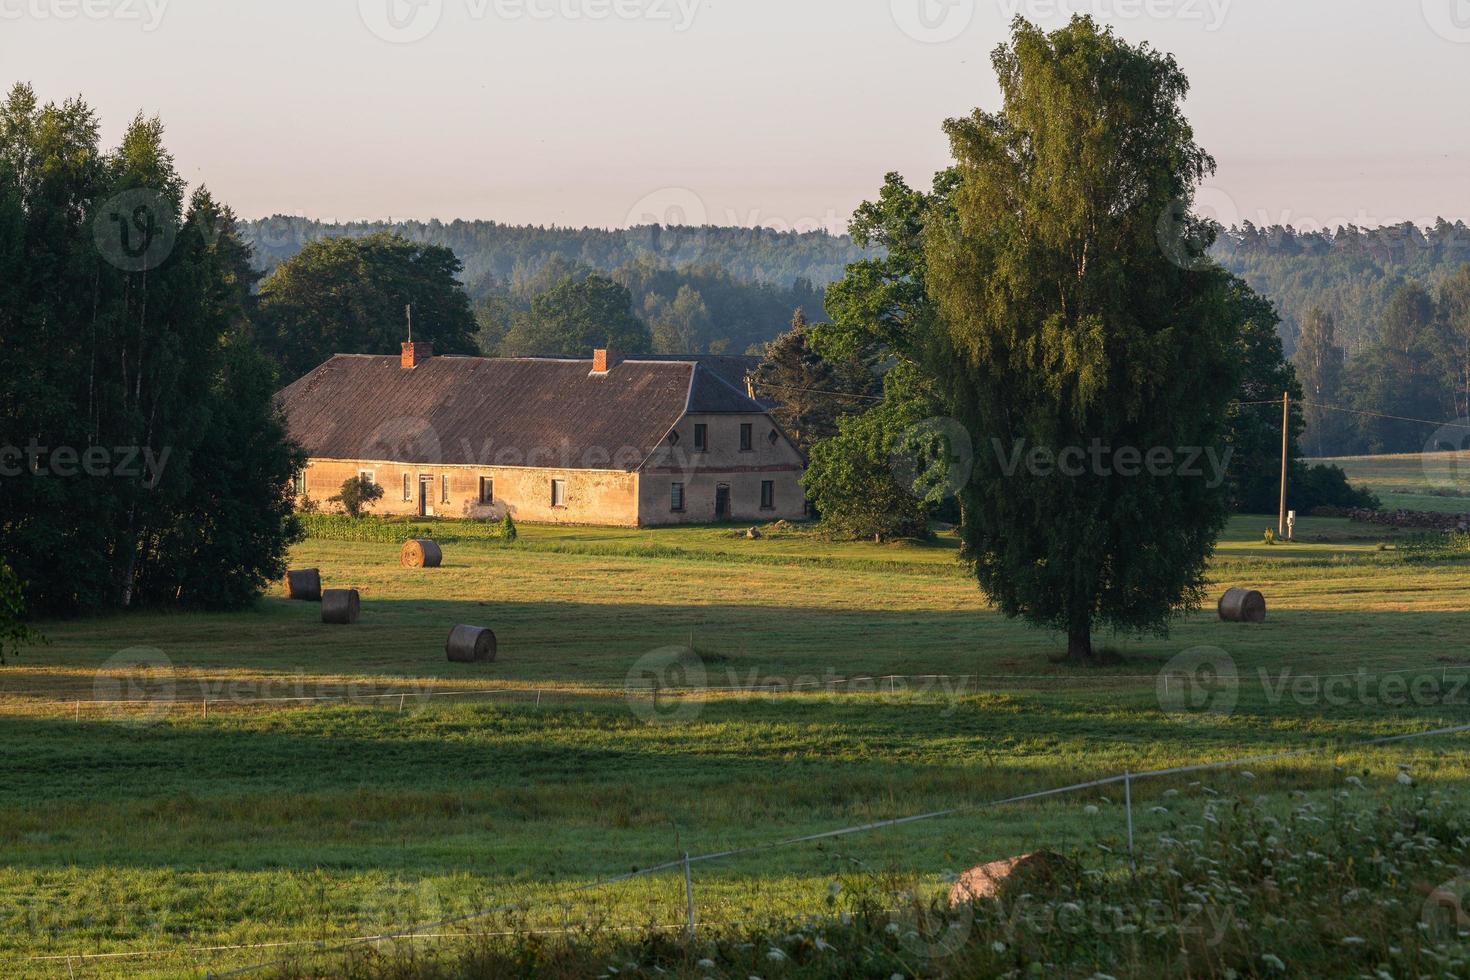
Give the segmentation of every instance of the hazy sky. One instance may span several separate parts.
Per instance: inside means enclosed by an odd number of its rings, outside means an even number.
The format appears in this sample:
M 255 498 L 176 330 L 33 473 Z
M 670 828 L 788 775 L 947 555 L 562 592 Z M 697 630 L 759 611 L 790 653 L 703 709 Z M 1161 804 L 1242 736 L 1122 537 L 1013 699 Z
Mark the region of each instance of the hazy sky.
M 1311 226 L 1470 217 L 1470 134 L 1464 101 L 1470 89 L 1470 0 L 0 0 L 0 81 L 29 80 L 47 100 L 81 92 L 99 110 L 109 144 L 138 109 L 163 116 L 180 169 L 250 218 L 283 211 L 323 218 L 485 218 L 517 223 L 618 226 L 655 220 L 841 229 L 852 209 L 893 169 L 922 184 L 949 159 L 940 121 L 999 100 L 987 57 L 1017 12 L 1049 27 L 1083 11 L 1176 55 L 1193 84 L 1187 110 L 1220 171 L 1200 196 L 1204 210 L 1220 218 Z

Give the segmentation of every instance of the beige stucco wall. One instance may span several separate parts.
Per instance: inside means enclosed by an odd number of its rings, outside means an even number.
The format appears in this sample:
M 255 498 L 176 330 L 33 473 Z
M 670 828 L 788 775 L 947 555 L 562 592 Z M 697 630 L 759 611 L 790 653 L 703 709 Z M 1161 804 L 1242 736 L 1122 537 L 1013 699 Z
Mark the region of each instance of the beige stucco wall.
M 799 452 L 767 415 L 688 415 L 676 425 L 677 445 L 665 440 L 641 470 L 639 485 L 639 512 L 642 524 L 648 525 L 715 522 L 716 495 L 720 484 L 731 488 L 731 521 L 757 523 L 780 519 L 795 520 L 805 516 L 804 492 L 799 483 L 804 464 Z M 674 482 L 685 484 L 685 507 L 682 513 L 671 510 L 671 490 Z M 774 483 L 775 507 L 768 510 L 760 507 L 761 484 L 765 480 Z M 696 423 L 708 426 L 708 450 L 696 453 L 694 431 Z M 740 450 L 740 425 L 752 424 L 752 450 Z
M 327 499 L 337 494 L 343 481 L 369 470 L 386 493 L 371 509 L 371 513 L 391 516 L 419 514 L 417 482 L 422 475 L 433 479 L 430 507 L 436 517 L 498 519 L 509 511 L 515 520 L 550 524 L 595 524 L 633 526 L 638 523 L 638 474 L 619 471 L 485 466 L 411 465 L 380 461 L 351 461 L 312 459 L 307 467 L 307 494 L 325 509 Z M 482 476 L 493 478 L 495 503 L 487 508 L 479 505 L 479 481 Z M 564 507 L 551 507 L 551 480 L 565 480 L 567 501 Z M 403 474 L 410 475 L 411 501 L 403 500 Z M 441 478 L 449 476 L 449 503 L 443 502 Z
M 498 519 L 508 511 L 518 522 L 628 526 L 714 522 L 718 487 L 730 487 L 731 521 L 757 523 L 782 519 L 795 520 L 805 516 L 804 492 L 799 482 L 804 466 L 799 452 L 766 415 L 690 415 L 677 424 L 678 443 L 663 442 L 639 472 L 495 466 L 411 465 L 385 461 L 312 459 L 307 467 L 307 495 L 325 509 L 327 499 L 337 494 L 342 483 L 362 471 L 371 472 L 386 494 L 369 512 L 387 516 L 418 515 L 418 478 L 431 477 L 430 510 L 435 517 Z M 479 481 L 482 476 L 494 479 L 494 504 L 486 508 L 479 505 Z M 674 481 L 685 484 L 685 509 L 678 513 L 671 510 L 671 488 Z M 551 506 L 551 480 L 565 480 L 567 501 L 564 507 Z M 694 452 L 694 424 L 708 425 L 708 451 Z M 760 507 L 762 481 L 774 483 L 775 507 L 766 510 Z M 740 424 L 752 424 L 752 450 L 740 450 Z M 404 500 L 403 476 L 410 476 L 410 500 Z M 442 477 L 449 477 L 449 501 L 443 501 Z

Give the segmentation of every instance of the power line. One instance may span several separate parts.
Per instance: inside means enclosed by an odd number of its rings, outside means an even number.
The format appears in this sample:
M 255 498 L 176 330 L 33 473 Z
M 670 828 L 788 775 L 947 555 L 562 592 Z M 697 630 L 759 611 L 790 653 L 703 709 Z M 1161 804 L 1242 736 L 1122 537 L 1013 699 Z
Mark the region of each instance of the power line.
M 791 391 L 826 395 L 834 397 L 842 397 L 854 399 L 869 400 L 881 402 L 885 400 L 885 396 L 877 396 L 823 389 L 784 385 L 752 380 L 753 385 L 758 389 L 763 388 L 768 388 Z
M 1392 415 L 1323 404 L 1303 400 L 1300 404 L 1331 411 L 1381 419 L 1416 423 L 1444 428 L 1456 428 L 1470 430 L 1470 424 L 1455 422 L 1438 421 Z

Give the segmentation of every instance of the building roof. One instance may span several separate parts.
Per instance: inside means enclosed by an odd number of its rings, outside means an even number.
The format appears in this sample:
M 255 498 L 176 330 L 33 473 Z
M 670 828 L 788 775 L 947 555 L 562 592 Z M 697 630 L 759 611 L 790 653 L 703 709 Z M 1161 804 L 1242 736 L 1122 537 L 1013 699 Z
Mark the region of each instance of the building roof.
M 684 414 L 762 413 L 766 410 L 705 365 L 693 360 L 623 360 L 604 375 L 593 375 L 591 359 L 431 357 L 412 369 L 403 369 L 398 356 L 336 355 L 276 395 L 291 435 L 314 458 L 431 464 L 637 470 Z

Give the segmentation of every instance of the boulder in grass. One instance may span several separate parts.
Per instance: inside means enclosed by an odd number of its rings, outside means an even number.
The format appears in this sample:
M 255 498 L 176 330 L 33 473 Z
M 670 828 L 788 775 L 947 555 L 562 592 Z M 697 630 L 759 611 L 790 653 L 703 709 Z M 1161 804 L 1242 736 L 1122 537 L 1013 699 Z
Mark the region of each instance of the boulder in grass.
M 315 568 L 290 570 L 286 574 L 285 585 L 286 595 L 289 600 L 316 602 L 322 601 L 322 584 L 320 572 Z
M 961 875 L 949 891 L 949 904 L 959 905 L 991 898 L 1004 898 L 1023 893 L 1052 893 L 1061 885 L 1075 880 L 1080 874 L 1080 867 L 1069 859 L 1053 852 L 1044 850 L 977 866 Z

